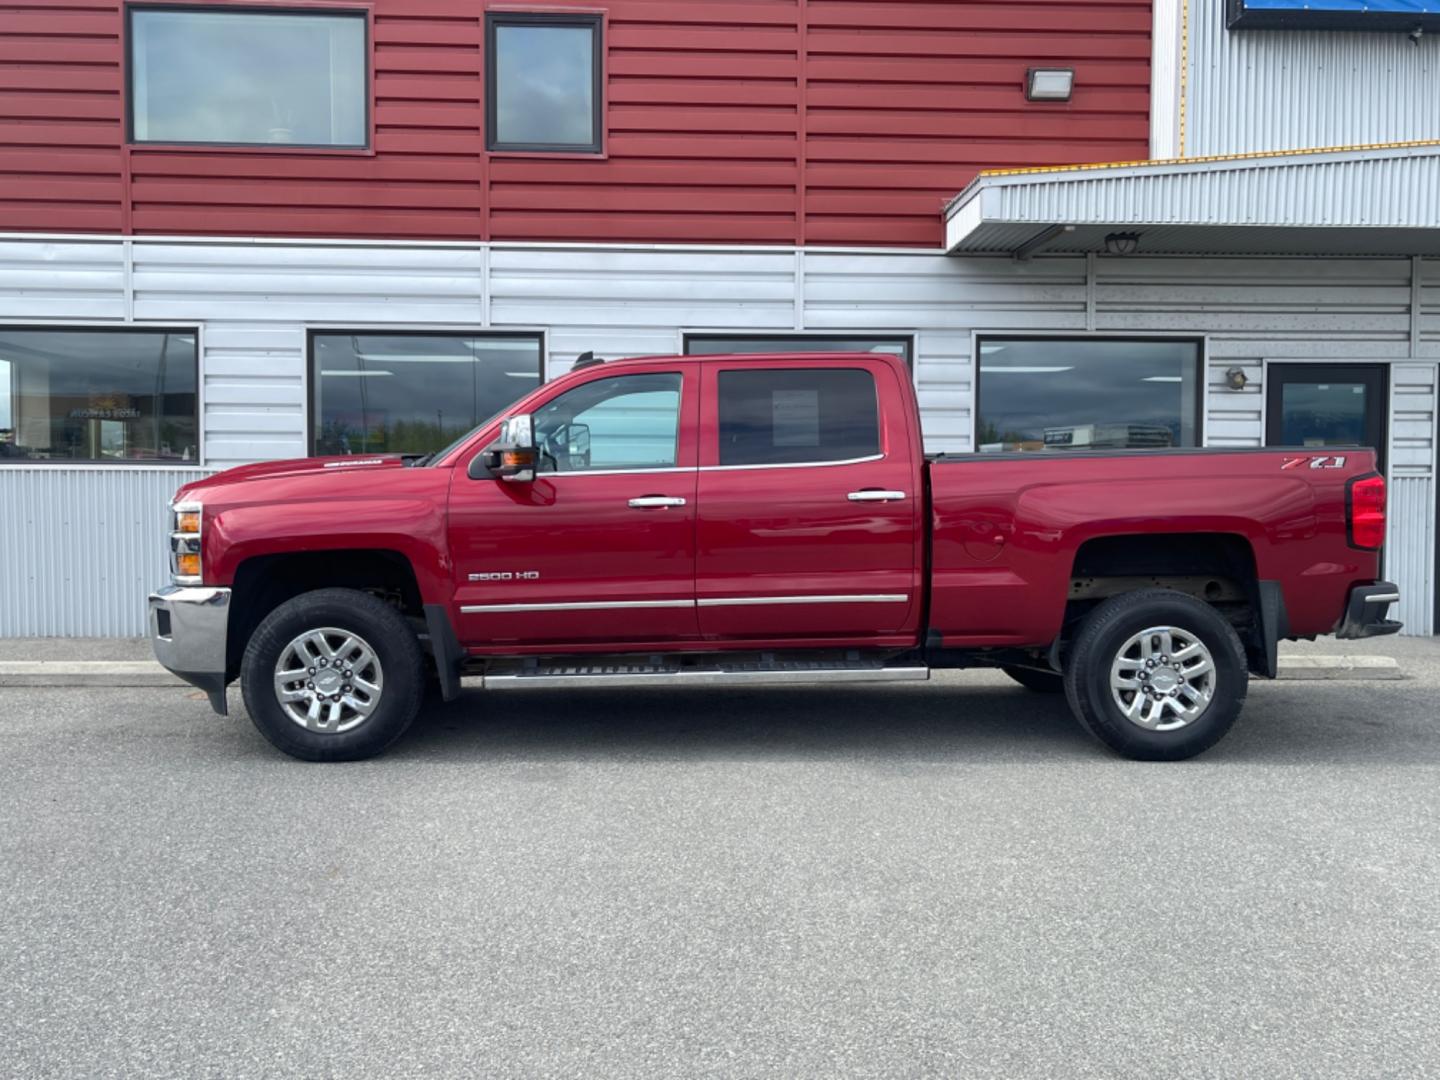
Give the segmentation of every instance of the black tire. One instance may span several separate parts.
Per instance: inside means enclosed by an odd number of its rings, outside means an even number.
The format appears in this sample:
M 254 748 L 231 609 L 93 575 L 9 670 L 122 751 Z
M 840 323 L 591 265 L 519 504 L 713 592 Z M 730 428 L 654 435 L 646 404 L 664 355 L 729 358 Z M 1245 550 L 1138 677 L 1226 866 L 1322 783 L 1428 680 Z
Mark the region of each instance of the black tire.
M 419 712 L 426 684 L 423 656 L 415 632 L 398 610 L 368 594 L 351 589 L 327 588 L 303 594 L 280 605 L 262 621 L 246 644 L 240 678 L 245 705 L 257 729 L 275 747 L 292 756 L 309 761 L 355 761 L 377 756 L 393 744 L 408 728 Z M 348 731 L 320 732 L 307 729 L 288 716 L 276 695 L 275 670 L 282 653 L 301 634 L 322 628 L 333 628 L 354 633 L 370 645 L 383 673 L 383 683 L 373 712 Z
M 1121 755 L 1135 760 L 1174 761 L 1191 758 L 1210 748 L 1229 731 L 1241 711 L 1248 688 L 1248 668 L 1244 649 L 1233 627 L 1210 605 L 1182 593 L 1163 589 L 1148 589 L 1116 596 L 1104 602 L 1087 617 L 1065 662 L 1065 692 L 1073 713 L 1087 731 Z M 1150 627 L 1173 627 L 1197 639 L 1209 652 L 1214 666 L 1213 691 L 1208 706 L 1186 726 L 1167 731 L 1151 730 L 1127 718 L 1112 693 L 1110 683 L 1112 665 L 1130 639 Z
M 1064 692 L 1064 677 L 1058 673 L 1041 671 L 1037 669 L 1015 666 L 1004 666 L 1000 669 L 1017 683 L 1031 691 L 1046 694 L 1059 694 Z

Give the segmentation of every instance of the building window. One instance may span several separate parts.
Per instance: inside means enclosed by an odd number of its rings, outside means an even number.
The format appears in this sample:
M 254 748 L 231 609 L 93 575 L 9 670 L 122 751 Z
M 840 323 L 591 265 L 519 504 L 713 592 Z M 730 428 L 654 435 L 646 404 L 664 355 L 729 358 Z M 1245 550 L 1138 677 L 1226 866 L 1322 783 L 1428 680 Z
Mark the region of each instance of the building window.
M 129 9 L 129 129 L 132 142 L 364 148 L 368 142 L 368 55 L 366 18 L 363 13 L 245 9 L 235 10 L 136 7 Z
M 542 377 L 542 339 L 536 334 L 413 333 L 318 331 L 311 333 L 312 447 L 315 454 L 427 453 L 441 449 L 538 386 Z
M 721 370 L 718 375 L 719 464 L 723 466 L 769 465 L 848 461 L 880 454 L 879 418 L 875 383 L 871 372 L 859 369 L 806 368 L 787 369 Z
M 600 15 L 505 13 L 486 15 L 486 62 L 487 146 L 489 150 L 599 154 L 602 149 L 602 21 Z
M 534 420 L 541 472 L 565 473 L 592 470 L 629 470 L 671 468 L 677 464 L 682 375 L 661 373 L 616 376 L 594 380 L 565 392 L 536 411 Z
M 868 335 L 834 336 L 807 334 L 771 336 L 750 334 L 687 334 L 684 340 L 685 353 L 698 355 L 814 352 L 849 352 L 886 353 L 900 357 L 908 365 L 912 364 L 913 338 L 900 335 Z
M 1198 445 L 1202 352 L 1199 340 L 1062 338 L 988 338 L 981 340 L 977 398 L 977 449 L 991 451 L 1185 447 Z
M 199 454 L 197 407 L 197 338 L 195 330 L 145 329 L 35 329 L 0 327 L 0 461 L 198 462 Z

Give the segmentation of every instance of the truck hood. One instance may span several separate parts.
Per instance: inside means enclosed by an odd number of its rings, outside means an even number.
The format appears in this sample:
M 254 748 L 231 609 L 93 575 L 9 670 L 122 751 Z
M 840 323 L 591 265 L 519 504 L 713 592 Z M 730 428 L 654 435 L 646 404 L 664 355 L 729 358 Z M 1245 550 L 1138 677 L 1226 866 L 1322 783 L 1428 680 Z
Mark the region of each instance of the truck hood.
M 343 474 L 355 471 L 390 470 L 404 467 L 404 457 L 399 454 L 377 454 L 303 458 L 263 462 L 235 467 L 187 484 L 176 493 L 177 501 L 189 496 L 197 496 L 203 500 L 207 489 L 262 480 L 289 477 Z

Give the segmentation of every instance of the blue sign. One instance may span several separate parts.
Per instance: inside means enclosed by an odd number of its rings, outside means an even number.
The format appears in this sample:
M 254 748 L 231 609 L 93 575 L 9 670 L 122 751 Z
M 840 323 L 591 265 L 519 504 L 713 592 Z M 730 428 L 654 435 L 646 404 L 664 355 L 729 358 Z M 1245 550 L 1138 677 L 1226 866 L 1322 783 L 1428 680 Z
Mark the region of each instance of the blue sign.
M 1228 20 L 1229 28 L 1373 30 L 1406 31 L 1440 28 L 1440 0 L 1229 0 Z

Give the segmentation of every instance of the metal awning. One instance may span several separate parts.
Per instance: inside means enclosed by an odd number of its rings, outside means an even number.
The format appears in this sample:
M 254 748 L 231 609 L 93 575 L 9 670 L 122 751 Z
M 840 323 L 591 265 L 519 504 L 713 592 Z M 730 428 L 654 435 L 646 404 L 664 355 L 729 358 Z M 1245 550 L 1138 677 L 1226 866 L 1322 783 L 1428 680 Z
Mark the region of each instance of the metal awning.
M 1135 249 L 1140 254 L 1440 255 L 1440 140 L 1382 146 L 981 173 L 945 210 L 946 248 L 952 254 L 1006 253 L 1016 255 L 1105 252 L 1125 243 L 1117 235 L 1136 234 Z

